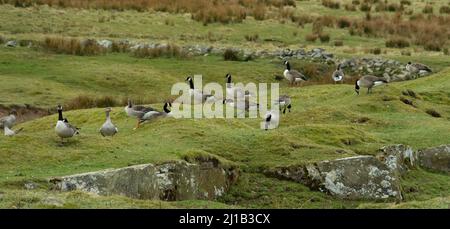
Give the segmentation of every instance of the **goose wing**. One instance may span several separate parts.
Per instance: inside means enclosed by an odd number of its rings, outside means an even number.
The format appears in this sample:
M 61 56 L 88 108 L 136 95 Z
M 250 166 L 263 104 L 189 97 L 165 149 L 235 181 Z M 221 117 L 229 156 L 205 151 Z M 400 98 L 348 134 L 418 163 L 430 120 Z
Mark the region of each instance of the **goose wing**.
M 137 106 L 133 106 L 133 110 L 134 110 L 138 112 L 147 113 L 151 111 L 155 111 L 155 109 L 151 107 L 148 107 L 140 105 L 135 105 Z
M 385 78 L 381 77 L 379 77 L 371 75 L 367 75 L 361 78 L 364 80 L 370 82 L 375 82 L 379 81 L 387 83 L 387 80 Z
M 67 122 L 64 122 L 64 124 L 65 124 L 67 128 L 72 129 L 75 134 L 79 134 L 79 130 L 81 129 Z
M 290 73 L 294 78 L 301 79 L 305 81 L 308 79 L 301 73 L 296 70 L 293 70 L 293 69 L 289 71 L 289 75 Z
M 421 70 L 422 70 L 430 72 L 432 72 L 432 70 L 427 66 L 423 64 L 419 63 L 415 63 L 412 65 L 420 71 Z

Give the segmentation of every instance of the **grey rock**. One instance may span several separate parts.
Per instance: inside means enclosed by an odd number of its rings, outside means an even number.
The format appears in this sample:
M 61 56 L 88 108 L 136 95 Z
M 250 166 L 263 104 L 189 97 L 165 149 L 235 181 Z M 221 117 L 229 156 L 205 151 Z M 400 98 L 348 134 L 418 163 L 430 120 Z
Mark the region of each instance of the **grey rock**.
M 16 47 L 17 45 L 17 41 L 13 40 L 9 40 L 11 41 L 7 41 L 5 44 L 5 47 Z
M 417 156 L 419 163 L 420 166 L 426 169 L 432 170 L 433 171 L 437 171 L 441 172 L 450 173 L 450 145 L 441 145 L 443 146 L 429 148 L 420 150 L 417 152 Z
M 169 162 L 158 165 L 148 164 L 139 165 L 116 169 L 111 169 L 57 178 L 50 180 L 54 185 L 57 190 L 65 191 L 80 190 L 100 195 L 122 195 L 133 198 L 144 199 L 157 199 L 170 201 L 175 200 L 204 199 L 214 199 L 223 195 L 237 179 L 239 170 L 223 168 L 218 163 L 210 162 L 203 162 L 199 164 L 194 164 L 181 161 L 176 162 Z
M 416 158 L 415 153 L 411 147 L 406 145 L 398 144 L 394 145 L 386 146 L 380 149 L 377 158 L 387 166 L 390 170 L 394 172 L 398 172 L 400 175 L 404 175 L 407 171 L 415 166 L 417 162 Z
M 108 49 L 112 47 L 113 42 L 109 40 L 99 40 L 101 41 L 97 41 L 98 45 L 99 45 L 104 48 Z
M 24 184 L 24 188 L 28 190 L 33 190 L 38 188 L 39 187 L 38 184 L 37 184 L 33 182 L 28 182 Z

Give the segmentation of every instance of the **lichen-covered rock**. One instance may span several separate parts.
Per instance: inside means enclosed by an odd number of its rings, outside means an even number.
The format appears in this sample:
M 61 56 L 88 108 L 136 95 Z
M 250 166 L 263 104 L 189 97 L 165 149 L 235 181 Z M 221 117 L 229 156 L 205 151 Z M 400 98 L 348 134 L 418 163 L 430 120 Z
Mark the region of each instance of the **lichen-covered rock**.
M 450 145 L 441 145 L 443 146 L 429 148 L 417 151 L 417 158 L 420 166 L 426 169 L 430 169 L 430 170 L 443 172 L 450 173 Z
M 5 45 L 5 47 L 16 47 L 17 45 L 17 41 L 13 40 L 9 40 L 11 41 L 7 41 Z
M 401 175 L 405 174 L 408 170 L 416 165 L 416 160 L 414 150 L 409 146 L 404 145 L 400 144 L 394 145 L 386 146 L 380 149 L 380 153 L 376 157 L 385 164 L 392 172 L 397 172 Z
M 236 180 L 236 169 L 223 168 L 218 164 L 205 163 L 195 164 L 182 161 L 176 162 L 169 162 L 158 165 L 148 164 L 139 165 L 116 169 L 111 169 L 51 179 L 57 190 L 65 191 L 80 190 L 101 195 L 111 195 L 113 194 L 122 195 L 133 198 L 146 199 L 156 199 L 172 201 L 178 200 L 199 199 L 213 199 L 223 195 Z
M 281 167 L 271 171 L 266 171 L 267 174 L 280 178 L 291 180 L 304 184 L 314 190 L 318 190 L 343 199 L 388 199 L 386 198 L 402 199 L 401 194 L 398 176 L 388 166 L 372 156 L 356 156 L 330 161 L 324 161 L 317 163 L 304 166 L 293 166 L 281 168 Z

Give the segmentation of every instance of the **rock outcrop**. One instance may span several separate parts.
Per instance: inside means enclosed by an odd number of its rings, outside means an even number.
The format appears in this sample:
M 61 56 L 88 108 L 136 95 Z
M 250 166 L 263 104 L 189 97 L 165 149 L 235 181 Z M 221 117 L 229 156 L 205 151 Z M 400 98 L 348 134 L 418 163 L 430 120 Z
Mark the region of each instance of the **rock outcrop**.
M 239 172 L 237 168 L 232 167 L 226 168 L 217 163 L 207 162 L 202 162 L 198 164 L 189 163 L 184 161 L 177 161 L 175 162 L 169 162 L 157 165 L 149 164 L 138 165 L 116 169 L 111 169 L 56 178 L 50 180 L 54 185 L 55 189 L 65 191 L 80 190 L 100 195 L 110 195 L 114 194 L 141 199 L 157 199 L 170 201 L 196 199 L 214 199 L 223 195 L 237 179 Z
M 441 145 L 443 146 L 429 148 L 420 150 L 417 153 L 417 157 L 419 164 L 422 168 L 428 169 L 433 171 L 437 171 L 441 172 L 450 173 L 450 145 Z
M 415 154 L 412 148 L 405 145 L 400 144 L 396 145 L 393 145 L 382 147 L 379 154 L 378 153 L 377 158 L 385 164 L 386 164 L 389 169 L 394 172 L 398 172 L 400 175 L 404 175 L 409 169 L 413 168 L 416 164 L 416 159 Z

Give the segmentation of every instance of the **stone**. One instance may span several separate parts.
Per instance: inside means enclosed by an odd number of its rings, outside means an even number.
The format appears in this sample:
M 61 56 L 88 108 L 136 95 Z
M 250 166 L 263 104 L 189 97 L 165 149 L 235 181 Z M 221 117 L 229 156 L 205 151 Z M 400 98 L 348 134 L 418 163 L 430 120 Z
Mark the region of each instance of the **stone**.
M 33 190 L 38 188 L 39 187 L 38 184 L 37 184 L 33 182 L 28 182 L 24 184 L 24 188 L 28 190 Z
M 9 40 L 11 41 L 7 41 L 5 45 L 5 47 L 16 47 L 17 45 L 17 41 L 13 40 Z
M 428 169 L 434 171 L 442 172 L 446 173 L 450 173 L 450 145 L 443 145 L 441 146 L 435 147 L 419 150 L 417 153 L 417 158 L 419 165 L 423 168 Z
M 415 154 L 413 150 L 410 146 L 400 144 L 396 144 L 398 145 L 393 145 L 382 147 L 376 157 L 387 166 L 390 170 L 394 172 L 398 172 L 400 175 L 404 175 L 408 170 L 416 166 L 417 161 L 416 160 Z
M 104 48 L 108 49 L 112 47 L 113 42 L 109 40 L 99 40 L 101 41 L 97 41 L 98 45 L 99 45 Z
M 167 162 L 159 165 L 145 164 L 116 169 L 111 169 L 56 178 L 49 180 L 54 184 L 54 188 L 58 190 L 65 191 L 79 190 L 99 195 L 123 195 L 131 198 L 144 199 L 156 199 L 170 201 L 180 200 L 201 199 L 211 200 L 221 196 L 227 192 L 232 184 L 237 181 L 238 171 L 236 168 L 224 168 L 219 163 L 206 161 L 198 164 L 194 164 L 183 161 L 177 161 L 173 162 Z

